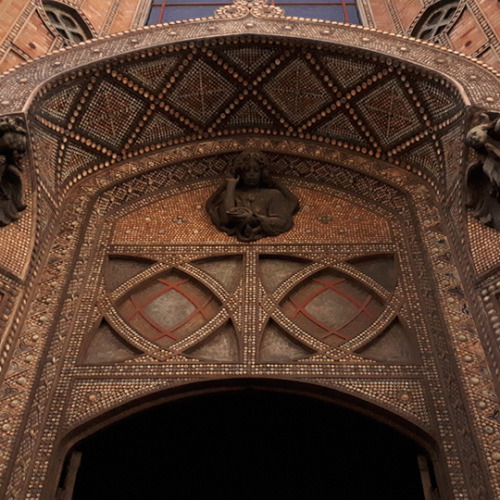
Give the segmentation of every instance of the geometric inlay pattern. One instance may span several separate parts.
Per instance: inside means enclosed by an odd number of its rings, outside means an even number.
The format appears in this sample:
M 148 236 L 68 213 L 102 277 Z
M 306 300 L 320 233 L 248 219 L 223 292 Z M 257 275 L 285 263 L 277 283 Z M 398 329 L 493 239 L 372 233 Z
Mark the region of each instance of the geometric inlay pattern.
M 111 59 L 83 74 L 53 82 L 36 96 L 30 112 L 40 128 L 39 134 L 56 143 L 58 150 L 56 183 L 65 185 L 78 174 L 150 151 L 182 142 L 203 140 L 207 137 L 242 134 L 273 134 L 338 144 L 389 161 L 395 160 L 395 151 L 406 152 L 416 143 L 422 144 L 426 136 L 437 135 L 429 147 L 435 150 L 438 163 L 442 163 L 440 138 L 461 116 L 463 105 L 457 90 L 446 80 L 433 74 L 427 74 L 382 58 L 365 56 L 344 48 L 300 43 L 259 37 L 237 39 L 197 41 L 190 45 L 134 52 L 119 59 Z M 407 153 L 405 157 L 412 167 L 425 170 L 430 179 L 439 183 L 441 168 L 434 168 L 433 154 L 426 152 L 426 161 Z M 46 168 L 40 155 L 35 158 L 40 171 Z M 57 193 L 57 186 L 47 183 L 50 189 Z
M 401 158 L 406 160 L 409 163 L 416 165 L 432 174 L 437 175 L 439 170 L 439 160 L 436 154 L 434 143 L 430 137 L 427 140 L 417 144 L 416 146 L 402 153 Z
M 139 134 L 134 143 L 137 146 L 145 146 L 152 143 L 161 142 L 165 136 L 180 136 L 185 130 L 172 121 L 162 113 L 158 113 L 152 117 Z
M 323 272 L 306 280 L 300 285 L 282 302 L 281 306 L 285 314 L 300 327 L 318 339 L 331 345 L 338 345 L 354 337 L 373 323 L 383 310 L 383 306 L 379 299 L 370 292 L 352 280 L 335 272 L 328 271 Z
M 364 134 L 343 111 L 336 112 L 335 110 L 333 118 L 318 128 L 318 132 L 325 135 L 333 135 L 340 141 L 346 142 L 350 144 L 353 144 L 368 148 L 370 147 L 370 142 L 365 138 Z
M 417 133 L 422 127 L 418 114 L 414 110 L 408 98 L 403 91 L 396 79 L 392 79 L 360 99 L 358 105 L 363 112 L 370 115 L 373 121 L 373 126 L 381 144 L 386 147 L 390 147 L 398 143 L 403 138 Z
M 83 419 L 105 414 L 123 379 L 140 378 L 145 393 L 165 389 L 169 381 L 189 376 L 197 380 L 251 377 L 299 379 L 323 377 L 346 393 L 345 388 L 405 418 L 405 409 L 424 405 L 424 414 L 432 422 L 432 414 L 425 409 L 435 407 L 440 419 L 448 418 L 438 370 L 449 372 L 445 348 L 435 355 L 429 345 L 434 335 L 440 344 L 447 334 L 441 315 L 422 318 L 435 308 L 437 294 L 432 290 L 434 275 L 424 267 L 434 254 L 422 263 L 422 244 L 448 251 L 426 227 L 436 223 L 433 200 L 417 177 L 357 154 L 285 138 L 224 137 L 219 140 L 185 144 L 126 162 L 91 176 L 71 192 L 54 245 L 49 268 L 40 275 L 41 287 L 26 326 L 26 347 L 38 346 L 31 336 L 51 335 L 50 362 L 40 364 L 44 381 L 58 369 L 70 378 L 54 380 L 60 390 L 53 398 L 42 391 L 36 397 L 44 411 L 39 432 L 33 425 L 39 415 L 38 407 L 29 411 L 30 427 L 39 437 L 12 455 L 17 469 L 20 457 L 36 471 L 36 486 L 45 467 L 41 447 L 54 442 L 53 434 L 69 421 L 60 405 L 72 400 L 73 382 L 86 378 L 78 403 Z M 301 210 L 295 217 L 296 227 L 277 241 L 248 245 L 230 240 L 212 241 L 212 235 L 220 236 L 205 214 L 197 192 L 212 192 L 239 149 L 251 146 L 283 151 L 272 156 L 272 171 L 301 198 Z M 102 276 L 108 267 L 108 255 L 122 258 L 122 275 L 113 284 Z M 425 367 L 413 361 L 406 333 L 415 336 L 426 361 Z M 441 428 L 449 429 L 447 420 L 433 432 L 445 444 L 454 442 L 453 436 L 440 434 Z M 167 108 L 159 111 L 180 126 L 190 126 Z M 131 389 L 112 401 L 115 408 L 137 393 Z M 428 401 L 408 380 L 430 387 Z M 97 381 L 113 377 L 115 384 L 103 392 Z M 343 238 L 321 242 L 313 230 Z M 382 274 L 395 267 L 402 272 L 386 280 Z M 146 374 L 159 382 L 145 388 Z M 273 280 L 261 278 L 261 272 L 274 273 Z M 366 240 L 366 231 L 374 229 L 373 240 Z M 452 409 L 460 415 L 460 397 Z M 89 345 L 84 366 L 80 356 Z M 187 235 L 194 235 L 191 244 L 184 244 Z M 130 264 L 135 258 L 143 262 L 138 267 Z M 314 151 L 319 151 L 326 156 L 314 159 Z M 286 262 L 281 271 L 276 263 L 281 259 Z M 459 453 L 451 448 L 450 461 Z M 454 301 L 453 308 L 461 308 L 463 303 Z M 368 257 L 394 255 L 393 259 Z M 273 115 L 265 102 L 259 104 Z M 328 160 L 331 151 L 339 155 Z M 227 279 L 234 272 L 239 279 Z M 372 223 L 381 218 L 385 225 Z M 72 145 L 80 140 L 70 136 Z M 55 137 L 58 130 L 48 128 Z M 417 294 L 416 284 L 424 290 Z
M 344 88 L 348 89 L 364 81 L 377 72 L 375 64 L 364 61 L 357 61 L 349 58 L 325 57 L 321 60 L 328 70 L 331 77 L 336 81 Z
M 163 347 L 169 346 L 201 328 L 204 324 L 214 317 L 219 309 L 219 303 L 208 289 L 188 276 L 175 271 L 171 271 L 131 293 L 119 308 L 121 314 L 127 322 L 149 340 Z
M 273 362 L 295 361 L 299 359 L 305 359 L 311 356 L 314 352 L 298 342 L 287 334 L 285 330 L 281 328 L 274 322 L 270 320 L 263 331 L 259 351 L 259 359 L 260 363 Z
M 125 73 L 133 78 L 143 87 L 153 92 L 157 92 L 162 89 L 166 82 L 167 78 L 177 65 L 177 61 L 175 57 L 165 58 L 160 60 L 144 61 L 130 65 L 125 69 Z
M 53 236 L 51 251 L 37 246 L 27 286 L 36 283 L 11 322 L 16 343 L 5 343 L 12 358 L 1 397 L 1 448 L 1 498 L 41 498 L 49 460 L 54 460 L 65 425 L 97 416 L 140 395 L 192 380 L 250 377 L 319 381 L 321 376 L 340 391 L 349 391 L 405 418 L 405 410 L 418 426 L 428 421 L 433 439 L 443 452 L 442 475 L 449 473 L 449 493 L 465 498 L 498 498 L 489 491 L 487 465 L 493 464 L 498 426 L 494 400 L 484 396 L 483 383 L 489 376 L 473 321 L 479 307 L 466 308 L 473 292 L 462 289 L 454 259 L 467 251 L 448 246 L 439 198 L 433 198 L 420 180 L 427 174 L 442 182 L 442 138 L 456 129 L 464 104 L 454 85 L 423 65 L 445 70 L 460 58 L 443 52 L 444 66 L 431 62 L 438 49 L 380 34 L 319 23 L 309 25 L 331 33 L 323 40 L 298 40 L 309 24 L 290 21 L 292 31 L 283 36 L 223 35 L 220 30 L 172 43 L 168 30 L 193 33 L 204 23 L 145 30 L 136 46 L 127 34 L 48 56 L 45 68 L 38 61 L 18 70 L 33 70 L 34 81 L 47 74 L 51 78 L 26 105 L 30 139 L 36 131 L 35 165 L 41 176 L 58 150 L 56 167 L 35 203 L 45 232 Z M 296 226 L 278 241 L 247 245 L 225 240 L 207 221 L 201 232 L 176 197 L 191 183 L 199 186 L 193 193 L 214 188 L 233 154 L 250 144 L 271 151 L 282 151 L 283 159 L 274 163 L 280 177 L 302 196 Z M 137 275 L 124 272 L 123 295 L 105 285 L 106 254 L 152 259 Z M 463 63 L 463 83 L 472 103 L 490 87 L 486 69 L 469 61 Z M 393 253 L 399 274 L 386 282 L 355 258 Z M 239 281 L 220 276 L 214 268 L 197 264 L 214 255 L 243 255 L 242 265 L 233 261 Z M 270 282 L 258 276 L 262 256 L 296 260 Z M 61 211 L 51 212 L 44 196 L 74 186 Z M 387 222 L 388 235 L 351 209 L 369 205 L 366 211 Z M 355 47 L 357 32 L 368 39 L 380 35 L 381 45 Z M 494 243 L 485 230 L 472 234 L 476 246 Z M 80 366 L 84 347 L 89 345 L 95 360 Z M 336 45 L 345 31 L 354 44 Z M 407 175 L 408 166 L 423 170 L 421 177 Z M 187 201 L 193 211 L 200 200 L 189 194 Z M 405 169 L 392 168 L 385 160 L 399 160 Z M 338 190 L 328 203 L 323 203 L 327 189 Z M 465 82 L 477 73 L 476 91 Z M 410 351 L 422 350 L 423 367 Z M 119 222 L 124 222 L 116 242 L 112 239 Z M 161 198 L 168 189 L 175 206 Z M 99 61 L 87 56 L 104 48 Z M 9 84 L 18 72 L 1 77 Z M 415 53 L 397 52 L 412 45 Z M 43 225 L 53 217 L 58 227 Z M 384 42 L 388 54 L 378 55 Z M 398 54 L 421 65 L 398 59 Z M 205 215 L 201 206 L 196 223 Z M 344 148 L 330 147 L 342 140 Z
M 237 333 L 230 321 L 220 329 L 212 334 L 205 340 L 197 344 L 192 348 L 185 351 L 186 356 L 205 361 L 210 361 L 234 363 L 239 361 L 239 345 Z
M 417 80 L 414 84 L 415 88 L 421 95 L 425 96 L 425 105 L 427 110 L 431 115 L 440 114 L 441 116 L 445 116 L 452 112 L 455 105 L 454 101 L 449 94 L 444 91 L 437 83 L 431 80 Z
M 312 114 L 317 112 L 323 107 L 327 105 L 331 98 L 321 82 L 315 75 L 311 68 L 304 61 L 296 60 L 291 63 L 268 83 L 264 87 L 265 91 L 270 97 L 283 111 L 287 119 L 296 125 Z
M 243 128 L 244 127 L 249 127 L 272 128 L 275 124 L 275 123 L 262 107 L 253 101 L 249 100 L 243 104 L 240 108 L 230 115 L 226 122 L 226 126 Z
M 100 157 L 98 153 L 89 149 L 84 146 L 69 140 L 62 151 L 64 164 L 65 164 L 65 174 L 67 175 L 72 173 L 76 173 L 82 169 L 93 166 L 99 161 Z
M 235 86 L 213 69 L 204 61 L 198 60 L 188 69 L 171 95 L 171 102 L 179 102 L 181 110 L 194 120 L 206 123 L 212 118 L 215 111 L 226 103 L 235 90 Z
M 33 130 L 33 152 L 35 157 L 38 158 L 43 159 L 43 169 L 41 175 L 44 186 L 49 189 L 49 192 L 54 192 L 57 186 L 55 177 L 56 172 L 48 166 L 57 164 L 57 159 L 60 149 L 59 139 L 53 135 L 46 134 L 42 126 L 37 123 Z
M 73 85 L 64 87 L 57 93 L 48 98 L 45 105 L 41 110 L 41 115 L 61 125 L 65 123 L 69 112 L 74 103 L 74 100 L 81 91 L 80 87 Z
M 259 260 L 259 271 L 263 285 L 267 291 L 274 292 L 279 286 L 296 273 L 306 267 L 309 262 L 300 260 L 280 258 L 270 255 L 272 256 L 261 256 Z
M 129 93 L 115 84 L 105 81 L 101 81 L 94 98 L 90 102 L 86 112 L 82 117 L 78 125 L 79 129 L 86 130 L 90 137 L 98 139 L 106 136 L 106 142 L 113 148 L 119 149 L 124 141 L 126 133 L 137 118 L 145 112 L 145 104 L 136 99 L 132 99 Z
M 273 49 L 268 49 L 261 47 L 245 47 L 241 48 L 229 49 L 225 52 L 225 56 L 241 70 L 246 72 L 249 75 L 253 75 L 258 69 L 263 68 L 268 65 L 271 60 L 276 58 L 279 54 L 279 52 Z

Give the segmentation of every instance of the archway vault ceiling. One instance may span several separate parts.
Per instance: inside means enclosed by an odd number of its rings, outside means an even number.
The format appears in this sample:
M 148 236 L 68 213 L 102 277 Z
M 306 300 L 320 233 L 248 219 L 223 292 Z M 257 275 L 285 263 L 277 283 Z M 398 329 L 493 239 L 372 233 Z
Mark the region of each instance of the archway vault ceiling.
M 464 105 L 457 89 L 447 80 L 383 57 L 289 40 L 245 36 L 195 43 L 186 46 L 162 47 L 99 64 L 81 74 L 68 75 L 46 86 L 39 94 L 31 110 L 35 148 L 58 165 L 51 187 L 66 183 L 81 171 L 98 165 L 107 164 L 182 142 L 233 134 L 258 134 L 298 137 L 350 148 L 378 158 L 416 167 L 432 180 L 439 182 L 443 148 L 439 138 L 461 115 Z

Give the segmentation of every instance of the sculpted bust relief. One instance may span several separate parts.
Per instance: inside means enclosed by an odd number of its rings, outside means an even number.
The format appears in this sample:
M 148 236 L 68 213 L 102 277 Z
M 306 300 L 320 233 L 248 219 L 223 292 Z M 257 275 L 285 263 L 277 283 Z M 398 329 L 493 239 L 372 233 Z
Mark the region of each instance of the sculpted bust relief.
M 483 223 L 500 229 L 500 116 L 472 128 L 466 133 L 465 144 L 475 150 L 478 154 L 478 159 L 469 165 L 467 171 L 467 204 L 472 210 L 473 216 L 477 218 Z
M 298 199 L 286 188 L 280 184 L 269 175 L 268 169 L 269 161 L 265 154 L 258 150 L 250 149 L 242 152 L 234 161 L 232 176 L 227 178 L 225 184 L 218 189 L 209 199 L 206 204 L 206 209 L 213 223 L 219 230 L 236 237 L 239 241 L 248 242 L 255 241 L 268 236 L 276 236 L 291 229 L 293 225 L 293 216 L 298 210 L 299 206 Z
M 22 123 L 19 119 L 9 117 L 0 120 L 0 227 L 5 226 L 20 218 L 20 212 L 24 210 L 26 206 L 22 201 L 22 185 L 21 174 L 22 170 L 21 159 L 26 150 L 26 132 Z

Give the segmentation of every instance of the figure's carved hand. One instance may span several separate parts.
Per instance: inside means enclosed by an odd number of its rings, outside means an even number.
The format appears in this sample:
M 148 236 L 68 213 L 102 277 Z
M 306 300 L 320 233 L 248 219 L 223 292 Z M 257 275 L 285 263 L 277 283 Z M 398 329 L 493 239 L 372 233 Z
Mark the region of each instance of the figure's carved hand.
M 230 187 L 235 187 L 239 181 L 240 179 L 239 175 L 235 177 L 228 177 L 226 180 L 227 186 Z
M 241 221 L 245 220 L 251 217 L 253 212 L 249 209 L 245 207 L 235 207 L 226 211 L 227 214 L 231 219 Z

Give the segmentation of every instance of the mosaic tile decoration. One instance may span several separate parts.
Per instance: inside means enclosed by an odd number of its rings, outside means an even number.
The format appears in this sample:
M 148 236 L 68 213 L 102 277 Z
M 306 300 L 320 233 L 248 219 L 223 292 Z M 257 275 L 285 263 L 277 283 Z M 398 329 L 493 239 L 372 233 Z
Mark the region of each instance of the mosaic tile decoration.
M 13 393 L 1 403 L 9 410 L 1 423 L 7 430 L 12 447 L 2 450 L 2 463 L 10 463 L 12 473 L 7 488 L 8 493 L 27 492 L 34 498 L 39 497 L 49 461 L 61 429 L 84 424 L 79 415 L 92 420 L 112 406 L 124 404 L 145 391 L 136 381 L 152 376 L 165 388 L 204 378 L 252 376 L 323 381 L 329 386 L 355 394 L 428 429 L 446 448 L 446 461 L 456 498 L 470 490 L 478 498 L 487 498 L 485 472 L 477 466 L 477 454 L 491 453 L 489 433 L 468 425 L 468 417 L 482 422 L 485 415 L 482 404 L 469 417 L 453 370 L 463 370 L 467 402 L 474 400 L 479 385 L 486 395 L 492 378 L 482 367 L 485 359 L 464 300 L 456 291 L 460 284 L 445 240 L 438 229 L 439 215 L 424 183 L 416 183 L 412 176 L 381 163 L 363 161 L 348 151 L 325 148 L 320 161 L 320 150 L 297 141 L 278 142 L 256 138 L 226 139 L 209 144 L 187 146 L 151 156 L 143 162 L 134 161 L 85 180 L 65 209 L 61 226 L 52 251 L 54 258 L 41 276 L 45 285 L 35 300 L 23 333 L 25 350 L 16 353 L 16 360 L 31 366 L 40 355 L 45 335 L 51 336 L 49 362 L 43 364 L 42 379 L 54 381 L 58 388 L 53 397 L 40 385 L 30 404 L 27 429 L 41 429 L 38 435 L 16 438 L 27 393 Z M 142 207 L 153 206 L 162 213 L 161 200 L 195 191 L 203 186 L 214 186 L 238 151 L 251 146 L 269 150 L 278 175 L 309 194 L 314 186 L 322 183 L 325 196 L 363 200 L 363 208 L 390 222 L 392 239 L 386 243 L 363 242 L 364 228 L 356 230 L 362 242 L 340 243 L 334 246 L 294 241 L 268 245 L 161 243 L 132 242 L 112 244 L 113 225 Z M 175 352 L 143 342 L 130 358 L 96 364 L 82 362 L 82 349 L 105 313 L 116 336 L 135 334 L 112 310 L 113 296 L 100 271 L 110 255 L 139 259 L 145 264 L 137 272 L 127 271 L 116 292 L 133 287 L 164 269 L 176 268 L 200 280 L 207 289 L 214 290 L 233 320 L 228 339 L 235 334 L 241 343 L 241 355 L 224 360 L 196 357 L 195 345 L 210 346 L 210 329 L 203 327 L 193 338 L 181 339 Z M 368 343 L 373 332 L 384 332 L 396 315 L 417 341 L 415 346 L 422 354 L 421 362 L 386 363 L 358 355 L 359 343 L 351 342 L 351 351 L 332 346 L 317 353 L 320 343 L 280 314 L 269 295 L 259 284 L 256 273 L 260 255 L 293 257 L 317 270 L 337 267 L 341 273 L 353 275 L 384 300 L 398 296 L 398 304 L 391 302 L 391 314 L 359 336 Z M 282 346 L 292 338 L 305 345 L 305 357 L 258 362 L 260 345 L 252 332 L 263 331 L 271 313 L 281 327 L 271 340 Z M 244 254 L 244 284 L 226 285 L 209 274 L 207 259 L 229 254 Z M 377 285 L 377 274 L 362 265 L 362 256 L 388 254 L 398 253 L 400 284 Z M 271 294 L 282 298 L 308 275 L 300 267 Z M 186 230 L 181 215 L 171 232 L 181 234 Z M 467 330 L 466 337 L 448 335 L 458 327 Z M 205 157 L 181 162 L 178 156 L 195 157 L 203 150 Z M 327 225 L 341 224 L 340 219 L 324 217 Z M 432 293 L 431 279 L 439 279 L 442 284 Z M 73 393 L 70 380 L 84 380 Z M 10 462 L 6 462 L 10 448 L 18 450 Z M 433 266 L 421 257 L 422 245 Z M 468 468 L 469 475 L 459 473 L 461 463 Z M 20 375 L 12 374 L 8 384 L 15 384 Z M 442 304 L 443 316 L 436 308 L 436 299 Z M 30 485 L 25 478 L 26 464 L 29 469 Z M 29 369 L 23 375 L 27 382 L 32 375 Z M 293 353 L 289 344 L 278 348 Z M 488 412 L 497 403 L 485 403 Z M 376 180 L 380 175 L 392 185 Z M 73 273 L 64 272 L 74 262 Z M 460 368 L 453 368 L 455 360 L 460 360 Z M 408 194 L 416 211 L 410 210 Z M 364 174 L 341 165 L 364 170 Z M 445 344 L 451 337 L 453 350 Z M 69 411 L 68 396 L 75 410 Z M 68 374 L 60 379 L 60 368 Z M 496 422 L 488 424 L 496 432 Z M 37 455 L 37 464 L 29 459 Z M 255 311 L 257 303 L 264 309 Z
M 498 92 L 497 76 L 484 65 L 460 55 L 402 37 L 326 23 L 253 18 L 245 21 L 231 20 L 197 22 L 153 28 L 97 41 L 43 58 L 2 76 L 2 113 L 20 113 L 34 96 L 28 120 L 38 191 L 37 207 L 39 224 L 34 234 L 35 245 L 25 292 L 17 281 L 2 275 L 2 295 L 9 300 L 0 322 L 12 326 L 2 340 L 1 366 L 8 364 L 0 395 L 0 496 L 39 499 L 59 435 L 144 393 L 143 382 L 151 375 L 162 389 L 206 378 L 238 377 L 248 369 L 257 376 L 303 380 L 357 394 L 430 430 L 445 450 L 451 497 L 489 500 L 500 495 L 498 436 L 498 382 L 500 375 L 489 333 L 499 334 L 499 280 L 494 253 L 483 253 L 492 239 L 469 231 L 477 266 L 486 272 L 483 283 L 470 283 L 474 273 L 464 247 L 465 215 L 458 192 L 462 173 L 460 141 L 464 123 L 463 100 L 486 109 L 494 109 Z M 281 326 L 269 337 L 289 358 L 244 365 L 262 346 L 245 341 L 236 356 L 215 360 L 209 342 L 183 346 L 186 354 L 155 350 L 95 366 L 82 361 L 82 333 L 89 339 L 102 320 L 102 311 L 96 306 L 98 279 L 88 273 L 91 251 L 102 264 L 110 254 L 148 255 L 162 265 L 179 266 L 194 273 L 200 255 L 223 255 L 225 242 L 216 243 L 208 250 L 186 242 L 167 256 L 163 239 L 145 248 L 132 242 L 110 246 L 111 228 L 107 226 L 103 249 L 95 227 L 114 210 L 124 218 L 132 203 L 140 210 L 161 200 L 166 188 L 220 177 L 231 152 L 254 146 L 289 157 L 278 175 L 328 185 L 339 193 L 348 186 L 361 197 L 368 197 L 408 222 L 395 237 L 402 265 L 398 315 L 404 328 L 413 323 L 423 363 L 389 365 L 334 348 L 316 355 L 310 347 L 298 349 Z M 321 104 L 325 89 L 333 104 L 304 117 L 287 94 L 265 83 L 290 67 L 308 69 L 314 92 L 307 98 Z M 224 301 L 235 323 L 219 325 L 227 345 L 238 335 L 252 309 L 239 307 L 244 300 L 260 300 L 271 311 L 273 306 L 248 275 L 250 286 L 245 295 L 238 283 Z M 393 111 L 408 101 L 411 106 L 401 119 L 408 135 L 393 142 L 378 121 L 383 114 L 391 127 L 396 117 L 386 108 L 380 109 L 376 92 L 384 84 Z M 135 119 L 122 129 L 101 119 L 106 103 L 98 93 L 104 89 L 116 101 L 118 114 L 131 112 Z M 28 266 L 28 237 L 8 239 L 16 256 L 13 274 Z M 311 256 L 311 242 L 297 245 L 295 241 L 271 251 L 305 260 Z M 361 242 L 342 254 L 344 259 L 395 249 Z M 71 189 L 53 245 L 48 253 L 56 207 Z M 207 106 L 193 75 L 200 76 L 208 95 L 222 95 L 221 107 Z M 255 245 L 245 261 L 255 268 L 261 255 L 271 250 Z M 340 265 L 337 257 L 321 251 L 314 259 L 322 266 Z M 289 37 L 315 39 L 303 54 Z M 449 75 L 464 86 L 462 96 L 438 73 Z M 414 213 L 405 212 L 399 188 L 412 200 Z M 193 102 L 203 106 L 202 121 L 191 117 Z M 378 159 L 383 158 L 420 176 L 409 176 Z M 68 368 L 82 381 L 71 386 L 63 371 Z M 436 200 L 419 180 L 426 180 L 441 196 Z M 298 98 L 307 92 L 296 79 L 292 88 Z M 221 158 L 220 165 L 198 160 L 206 155 Z M 444 189 L 450 193 L 450 218 L 445 209 Z M 205 279 L 215 290 L 221 284 L 204 272 Z M 267 313 L 259 313 L 255 320 L 265 328 Z M 172 90 L 179 88 L 176 102 L 169 101 Z M 160 174 L 153 171 L 167 163 L 171 166 Z M 82 327 L 80 335 L 73 339 L 68 333 Z M 330 224 L 330 213 L 320 213 L 320 218 Z M 198 158 L 191 167 L 180 159 Z M 41 382 L 34 386 L 37 365 Z M 331 162 L 349 167 L 348 174 Z M 96 206 L 90 198 L 101 191 Z M 41 85 L 41 96 L 32 94 Z M 96 123 L 99 134 L 89 128 Z M 90 284 L 87 295 L 82 283 Z
M 239 248 L 246 255 L 248 245 L 240 243 L 236 246 L 234 240 L 216 231 L 200 205 L 194 205 L 193 201 L 203 199 L 196 188 L 145 206 L 142 210 L 133 209 L 130 214 L 119 218 L 114 226 L 111 243 L 114 252 L 125 252 L 125 254 L 115 254 L 131 263 L 132 256 L 126 257 L 127 250 L 131 245 L 141 249 L 142 258 L 147 257 L 152 262 L 154 258 L 143 245 L 146 241 L 151 245 L 194 245 L 198 248 L 202 240 L 206 246 L 212 244 Z M 383 252 L 392 248 L 392 237 L 385 219 L 364 208 L 349 204 L 332 194 L 312 192 L 302 195 L 312 206 L 304 205 L 305 220 L 302 224 L 298 220 L 296 230 L 277 238 L 268 239 L 268 245 L 275 245 L 286 242 L 300 244 L 307 243 L 314 248 L 321 243 L 331 245 L 362 244 L 369 245 L 373 252 L 376 247 Z M 173 350 L 179 350 L 183 342 L 175 343 L 178 339 L 176 335 L 164 333 L 155 321 L 148 320 L 156 332 L 148 333 L 151 328 L 144 324 L 145 314 L 141 313 L 144 319 L 134 325 L 131 321 L 136 315 L 137 309 L 132 310 L 129 301 L 149 304 L 149 300 L 135 299 L 133 290 L 140 289 L 141 283 L 153 283 L 147 287 L 152 291 L 147 293 L 153 302 L 159 301 L 160 294 L 166 302 L 164 291 L 176 290 L 174 283 L 167 288 L 160 289 L 157 281 L 150 281 L 154 278 L 167 285 L 161 277 L 169 267 L 171 261 L 165 253 L 162 258 L 164 265 L 146 266 L 145 270 L 125 281 L 112 295 L 111 302 L 102 305 L 101 310 L 109 308 L 114 302 L 119 309 L 126 307 L 129 312 L 124 315 L 119 313 L 133 329 L 144 332 L 146 336 L 157 336 L 166 340 L 169 346 L 174 340 Z M 216 292 L 217 288 L 205 275 L 193 269 L 191 261 L 182 262 L 178 255 L 175 262 L 175 269 L 187 271 L 191 277 L 186 276 L 179 284 L 193 278 L 212 289 L 224 303 L 237 303 L 237 296 L 242 293 L 242 289 L 233 289 L 234 299 L 227 295 L 228 290 Z M 347 273 L 341 281 L 350 280 L 350 276 L 358 278 L 362 275 L 363 286 L 373 287 L 377 294 L 390 302 L 390 294 L 367 275 L 357 273 L 354 268 L 346 264 L 341 268 Z M 278 308 L 285 289 L 290 293 L 294 285 L 282 283 L 276 290 L 275 299 L 270 297 L 264 300 L 270 301 L 266 308 L 269 313 Z M 390 315 L 377 322 L 371 332 L 364 332 L 364 343 L 372 340 L 375 335 L 386 327 L 387 322 L 392 320 Z M 308 265 L 304 269 L 304 274 L 297 275 L 296 279 L 306 281 L 311 278 L 311 274 L 327 268 L 314 264 L 311 269 Z M 328 237 L 324 241 L 308 229 L 310 217 L 312 226 L 319 224 Z M 200 269 L 205 268 L 212 259 L 214 272 L 225 260 L 220 256 L 215 259 L 206 256 Z M 107 317 L 107 321 L 118 331 L 123 328 L 123 324 L 113 311 L 112 316 Z M 126 330 L 133 335 L 129 339 L 133 345 L 151 351 L 151 347 L 140 340 L 128 329 Z M 357 225 L 355 232 L 347 229 L 343 222 L 351 216 Z M 164 214 L 170 207 L 174 207 L 177 215 L 171 219 L 174 224 L 168 225 L 171 217 Z M 193 301 L 189 294 L 182 298 L 182 289 L 179 294 L 175 294 L 176 300 L 186 301 L 186 299 Z M 299 333 L 302 338 L 306 335 L 309 344 L 318 346 L 322 343 L 314 342 L 307 334 Z M 272 318 L 279 324 L 287 320 L 281 315 Z M 369 232 L 363 223 L 369 220 L 371 214 L 372 224 Z M 325 209 L 330 210 L 332 206 L 335 210 L 331 217 L 323 213 Z M 206 199 L 214 189 L 214 186 L 203 191 Z M 289 186 L 296 194 L 301 190 L 309 192 L 303 188 Z M 209 303 L 211 299 L 207 294 L 202 302 Z M 241 322 L 234 316 L 231 321 L 236 324 Z M 194 223 L 195 231 L 188 226 L 190 222 Z M 192 170 L 199 169 L 201 165 L 193 165 Z M 149 226 L 154 220 L 159 221 L 157 225 Z M 132 293 L 123 305 L 123 298 Z M 221 319 L 210 328 L 217 328 Z M 198 340 L 207 335 L 198 333 Z M 342 235 L 339 241 L 334 238 L 338 234 Z M 328 252 L 324 246 L 321 256 Z M 367 316 L 375 318 L 371 312 L 367 312 Z M 392 304 L 390 312 L 398 307 Z M 169 305 L 165 302 L 165 308 L 174 307 Z M 357 299 L 352 299 L 352 304 L 357 303 Z M 362 343 L 357 342 L 355 346 L 360 347 Z M 196 307 L 188 306 L 194 312 Z M 385 268 L 385 260 L 380 263 Z M 329 342 L 322 346 L 323 351 Z M 197 310 L 203 314 L 203 308 Z M 164 338 L 166 334 L 171 340 Z M 157 287 L 159 292 L 153 292 Z M 345 291 L 339 291 L 343 296 Z M 300 331 L 295 326 L 294 331 Z M 338 334 L 345 339 L 344 334 Z M 144 231 L 138 232 L 140 227 Z M 213 275 L 217 279 L 218 273 Z M 229 305 L 229 310 L 234 308 Z M 274 263 L 280 263 L 279 259 Z M 357 313 L 352 319 L 356 319 Z
M 248 133 L 298 137 L 351 147 L 368 155 L 416 168 L 431 184 L 445 188 L 445 179 L 441 168 L 443 147 L 440 138 L 461 114 L 464 105 L 456 88 L 447 80 L 408 65 L 382 57 L 357 54 L 347 49 L 260 37 L 243 37 L 217 41 L 196 42 L 188 46 L 163 47 L 100 64 L 80 76 L 74 74 L 52 82 L 38 94 L 30 111 L 32 121 L 46 141 L 58 141 L 58 186 L 47 186 L 51 191 L 60 190 L 97 168 L 175 143 L 202 139 L 207 136 Z M 140 67 L 137 59 L 144 59 Z
M 204 203 L 218 187 L 213 185 L 205 187 L 152 203 L 138 209 L 118 222 L 114 229 L 113 245 L 138 243 L 142 238 L 152 244 L 196 244 L 202 241 L 213 244 L 235 244 L 235 239 L 221 232 L 214 232 L 212 225 L 205 211 Z M 298 197 L 302 208 L 295 217 L 294 226 L 286 235 L 268 238 L 269 243 L 291 242 L 336 244 L 352 242 L 354 236 L 359 242 L 370 243 L 390 242 L 391 237 L 387 222 L 350 201 L 349 196 L 334 198 L 316 189 L 306 189 L 302 187 L 295 187 L 294 194 Z M 350 216 L 356 221 L 357 227 L 363 228 L 362 233 L 355 236 Z

